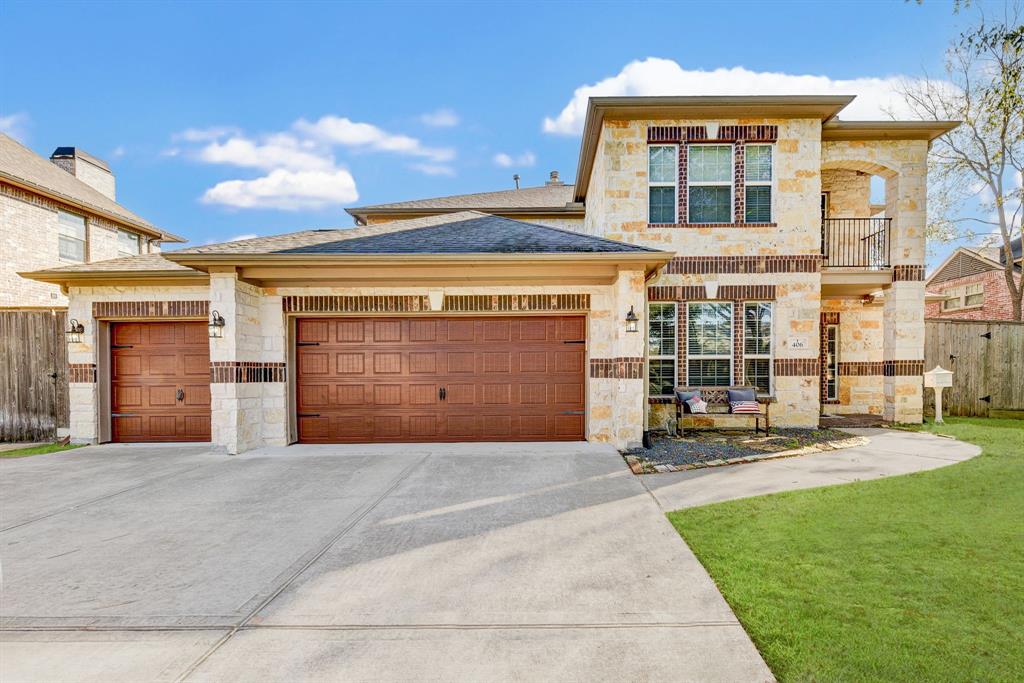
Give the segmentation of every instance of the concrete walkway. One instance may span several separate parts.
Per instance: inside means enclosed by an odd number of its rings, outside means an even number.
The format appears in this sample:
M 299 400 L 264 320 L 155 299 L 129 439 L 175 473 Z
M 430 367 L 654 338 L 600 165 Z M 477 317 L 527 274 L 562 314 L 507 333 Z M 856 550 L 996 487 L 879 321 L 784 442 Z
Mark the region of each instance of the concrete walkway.
M 647 475 L 639 477 L 664 510 L 668 511 L 784 491 L 847 483 L 928 470 L 956 463 L 978 455 L 982 450 L 974 445 L 930 434 L 883 429 L 844 429 L 843 431 L 870 438 L 867 445 L 842 450 L 740 465 Z
M 224 457 L 194 445 L 110 445 L 0 462 L 0 553 L 3 563 L 3 593 L 0 602 L 0 681 L 29 681 L 578 681 L 768 681 L 773 676 L 710 578 L 618 453 L 606 445 L 573 444 L 437 444 L 386 446 L 299 446 Z

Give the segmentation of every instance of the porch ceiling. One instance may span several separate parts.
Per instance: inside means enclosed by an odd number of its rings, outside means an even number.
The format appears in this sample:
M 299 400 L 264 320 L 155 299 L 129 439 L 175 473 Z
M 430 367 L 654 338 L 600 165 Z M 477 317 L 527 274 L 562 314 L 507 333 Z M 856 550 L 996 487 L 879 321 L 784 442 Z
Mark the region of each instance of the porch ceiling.
M 891 268 L 872 270 L 853 268 L 829 268 L 822 271 L 821 288 L 822 297 L 835 296 L 861 296 L 870 295 L 892 285 L 893 272 Z

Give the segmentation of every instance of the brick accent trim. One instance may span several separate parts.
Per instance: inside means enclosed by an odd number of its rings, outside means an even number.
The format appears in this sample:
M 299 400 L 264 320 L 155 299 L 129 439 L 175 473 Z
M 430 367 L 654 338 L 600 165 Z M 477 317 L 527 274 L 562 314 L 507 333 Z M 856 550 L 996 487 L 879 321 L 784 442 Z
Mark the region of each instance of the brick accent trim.
M 924 374 L 924 360 L 887 360 L 883 362 L 883 375 L 887 377 L 900 376 L 919 376 Z
M 904 281 L 925 281 L 925 267 L 922 265 L 896 265 L 893 269 L 893 282 Z
M 770 300 L 776 300 L 776 285 L 722 285 L 718 287 L 717 300 L 739 301 Z M 671 301 L 688 301 L 707 300 L 704 286 L 652 286 L 648 288 L 648 300 L 656 302 Z
M 769 273 L 815 273 L 821 270 L 821 255 L 766 255 L 764 256 L 697 256 L 675 257 L 666 265 L 665 272 L 669 274 L 746 274 Z
M 734 183 L 733 198 L 734 202 L 733 211 L 733 222 L 738 224 L 745 220 L 745 143 L 741 140 L 737 140 L 734 144 Z
M 701 140 L 706 139 L 707 135 L 705 126 L 701 125 L 694 125 L 692 126 L 649 126 L 647 130 L 647 142 L 653 144 L 664 144 L 679 143 L 691 140 Z
M 687 174 L 688 164 L 688 148 L 686 144 L 680 144 L 678 151 L 677 205 L 677 223 L 682 224 L 688 222 L 688 178 Z
M 648 126 L 647 142 L 655 144 L 690 142 L 735 142 L 739 141 L 762 142 L 775 142 L 778 138 L 778 125 L 720 125 L 717 138 L 709 140 L 705 125 L 693 125 L 689 126 Z
M 734 302 L 733 308 L 733 386 L 744 386 L 744 378 L 745 374 L 744 361 L 744 314 L 743 307 L 741 302 Z
M 209 314 L 209 301 L 111 301 L 93 302 L 92 312 L 95 319 L 110 318 L 165 318 L 169 319 L 190 318 L 207 318 Z
M 97 383 L 97 366 L 93 363 L 68 363 L 68 382 L 73 383 Z
M 216 361 L 210 363 L 210 383 L 245 383 L 268 382 L 286 382 L 286 368 L 284 362 Z
M 590 378 L 642 379 L 645 365 L 644 359 L 640 357 L 616 357 L 612 358 L 590 358 Z
M 352 296 L 338 295 L 306 296 L 283 296 L 282 304 L 285 312 L 294 313 L 385 313 L 430 312 L 429 298 L 424 295 L 356 295 Z M 590 310 L 590 294 L 503 294 L 499 295 L 450 295 L 444 297 L 442 312 L 465 312 L 564 311 L 582 312 Z
M 719 128 L 718 140 L 725 141 L 748 142 L 775 142 L 778 138 L 778 125 L 724 125 Z
M 815 358 L 777 359 L 774 359 L 774 371 L 776 376 L 798 376 L 803 377 L 820 375 L 819 368 L 819 359 Z
M 647 227 L 650 229 L 668 229 L 685 228 L 689 229 L 710 228 L 778 228 L 778 223 L 752 223 L 738 222 L 736 223 L 649 223 Z
M 852 361 L 846 362 L 840 361 L 838 369 L 839 376 L 882 376 L 884 373 L 884 363 L 881 361 Z

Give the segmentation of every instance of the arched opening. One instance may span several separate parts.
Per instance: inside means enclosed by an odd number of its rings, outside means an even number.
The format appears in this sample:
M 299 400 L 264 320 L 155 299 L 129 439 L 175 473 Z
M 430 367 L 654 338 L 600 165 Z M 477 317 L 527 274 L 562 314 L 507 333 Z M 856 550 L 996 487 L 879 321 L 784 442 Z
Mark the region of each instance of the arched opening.
M 893 220 L 897 216 L 898 173 L 892 169 L 873 162 L 854 160 L 829 161 L 822 165 L 821 184 L 822 254 L 825 268 L 865 268 L 875 270 L 891 267 Z

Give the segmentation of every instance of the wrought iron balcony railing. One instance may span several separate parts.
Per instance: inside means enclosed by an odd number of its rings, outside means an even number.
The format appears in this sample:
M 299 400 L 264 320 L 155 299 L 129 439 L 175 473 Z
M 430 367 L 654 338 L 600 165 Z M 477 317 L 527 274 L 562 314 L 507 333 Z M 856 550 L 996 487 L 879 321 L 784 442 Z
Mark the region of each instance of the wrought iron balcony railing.
M 849 268 L 880 269 L 890 267 L 891 218 L 836 218 L 822 220 L 822 254 L 825 268 Z

